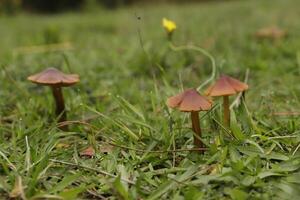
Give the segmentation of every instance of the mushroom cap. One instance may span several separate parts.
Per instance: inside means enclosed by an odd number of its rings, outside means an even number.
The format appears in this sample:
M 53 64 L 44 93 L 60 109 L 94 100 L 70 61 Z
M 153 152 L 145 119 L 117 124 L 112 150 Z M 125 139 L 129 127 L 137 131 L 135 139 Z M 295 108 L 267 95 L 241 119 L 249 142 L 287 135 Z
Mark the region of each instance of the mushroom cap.
M 266 38 L 277 39 L 285 37 L 287 34 L 288 33 L 284 30 L 283 30 L 276 26 L 269 26 L 271 27 L 267 27 L 259 29 L 255 34 L 256 37 L 259 38 Z
M 32 82 L 38 84 L 52 86 L 61 87 L 65 87 L 73 85 L 80 81 L 79 79 L 79 75 L 75 74 L 65 74 L 57 69 L 55 68 L 47 68 L 47 69 L 41 72 L 28 77 L 27 79 Z
M 233 95 L 239 92 L 241 92 L 248 89 L 248 85 L 238 80 L 225 75 L 221 75 L 221 77 L 217 80 L 215 84 L 209 87 L 205 93 L 206 95 L 211 96 L 228 96 Z
M 212 102 L 206 98 L 200 95 L 197 90 L 193 89 L 188 89 L 183 92 L 177 95 L 170 97 L 167 101 L 167 105 L 171 108 L 176 108 L 181 111 L 183 112 L 202 111 L 210 110 L 212 106 Z

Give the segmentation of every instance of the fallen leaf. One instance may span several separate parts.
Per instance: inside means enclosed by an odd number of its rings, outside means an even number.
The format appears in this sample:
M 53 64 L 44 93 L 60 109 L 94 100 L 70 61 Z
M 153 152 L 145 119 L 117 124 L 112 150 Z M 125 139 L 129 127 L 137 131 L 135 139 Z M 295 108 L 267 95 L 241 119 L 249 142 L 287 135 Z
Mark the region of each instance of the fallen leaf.
M 100 152 L 104 153 L 108 153 L 112 152 L 112 151 L 114 147 L 111 145 L 101 145 L 100 148 Z
M 10 192 L 9 197 L 14 199 L 20 197 L 22 199 L 26 199 L 23 188 L 22 184 L 22 180 L 20 176 L 17 176 L 16 178 L 14 187 L 12 191 Z
M 56 148 L 60 149 L 61 148 L 67 148 L 71 145 L 64 143 L 58 143 L 56 146 Z
M 82 156 L 93 157 L 95 154 L 95 152 L 94 148 L 90 146 L 91 147 L 89 147 L 81 152 L 80 155 Z

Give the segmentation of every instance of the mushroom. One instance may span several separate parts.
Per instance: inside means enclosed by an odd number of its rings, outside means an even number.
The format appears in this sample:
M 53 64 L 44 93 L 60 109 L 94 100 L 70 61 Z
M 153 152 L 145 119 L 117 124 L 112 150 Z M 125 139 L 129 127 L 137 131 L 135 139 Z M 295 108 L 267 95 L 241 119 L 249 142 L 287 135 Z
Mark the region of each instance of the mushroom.
M 200 138 L 201 138 L 201 130 L 199 120 L 199 116 L 198 112 L 201 111 L 205 111 L 210 110 L 212 106 L 212 102 L 206 98 L 200 95 L 196 89 L 188 89 L 183 92 L 175 96 L 170 97 L 167 101 L 167 103 L 168 107 L 172 108 L 176 108 L 182 112 L 191 112 L 192 128 L 195 133 L 194 136 L 194 146 L 198 147 L 199 148 L 203 148 L 204 146 Z
M 244 91 L 248 89 L 248 85 L 235 79 L 225 75 L 221 75 L 214 85 L 210 86 L 205 93 L 207 95 L 212 97 L 223 96 L 223 100 L 224 118 L 224 123 L 226 127 L 229 127 L 230 123 L 230 119 L 229 102 L 229 96 L 236 94 L 236 93 Z
M 47 69 L 37 74 L 32 75 L 27 78 L 30 81 L 39 85 L 46 85 L 51 87 L 53 95 L 55 100 L 56 106 L 56 114 L 59 118 L 58 117 L 58 122 L 63 122 L 67 120 L 67 113 L 66 115 L 64 100 L 62 91 L 62 87 L 67 87 L 75 84 L 80 81 L 79 80 L 79 76 L 76 74 L 65 74 L 57 69 L 55 68 L 47 68 Z M 61 129 L 63 130 L 67 130 L 67 126 L 62 126 Z
M 276 40 L 283 38 L 287 35 L 287 32 L 284 30 L 283 30 L 276 26 L 269 26 L 271 27 L 267 27 L 259 29 L 255 34 L 255 36 L 259 39 L 269 39 L 267 38 L 271 39 Z

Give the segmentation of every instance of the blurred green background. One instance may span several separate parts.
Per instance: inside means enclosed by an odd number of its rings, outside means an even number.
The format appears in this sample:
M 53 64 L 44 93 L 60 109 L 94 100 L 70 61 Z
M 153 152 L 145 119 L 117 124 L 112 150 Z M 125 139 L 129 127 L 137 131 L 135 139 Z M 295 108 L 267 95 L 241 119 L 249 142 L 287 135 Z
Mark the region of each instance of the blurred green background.
M 221 1 L 219 0 L 0 0 L 0 9 L 1 13 L 12 14 L 24 9 L 28 11 L 41 12 L 56 12 L 68 10 L 81 10 L 87 7 L 92 6 L 100 6 L 111 9 L 123 6 L 131 5 L 136 4 L 142 4 L 165 3 L 179 3 L 202 2 L 208 2 Z M 222 0 L 225 1 L 231 1 L 229 0 Z
M 5 159 L 0 160 L 4 170 L 0 170 L 0 199 L 8 199 L 15 186 L 16 174 L 21 176 L 27 199 L 43 194 L 63 195 L 66 190 L 82 188 L 81 199 L 90 199 L 89 189 L 106 197 L 120 197 L 113 184 L 115 180 L 105 176 L 95 176 L 94 172 L 75 169 L 71 166 L 58 166 L 47 158 L 77 163 L 90 167 L 102 169 L 113 174 L 127 174 L 149 189 L 141 192 L 139 186 L 124 186 L 127 193 L 141 199 L 149 195 L 166 194 L 161 199 L 183 199 L 186 192 L 205 199 L 242 199 L 294 199 L 299 192 L 299 173 L 300 123 L 299 116 L 274 116 L 275 112 L 298 112 L 300 107 L 300 23 L 300 0 L 244 0 L 197 2 L 179 4 L 164 1 L 159 6 L 155 3 L 137 3 L 126 6 L 124 1 L 71 1 L 39 1 L 1 0 L 0 33 L 0 151 L 16 166 L 18 174 L 11 170 Z M 211 145 L 211 150 L 203 157 L 184 152 L 173 154 L 167 152 L 160 155 L 114 148 L 112 153 L 98 152 L 95 160 L 77 156 L 92 142 L 101 149 L 110 141 L 130 148 L 146 150 L 168 150 L 191 147 L 192 132 L 186 115 L 166 107 L 165 103 L 167 98 L 179 92 L 183 88 L 197 87 L 211 76 L 211 61 L 196 51 L 172 51 L 161 23 L 164 17 L 175 21 L 178 27 L 173 36 L 174 46 L 191 45 L 203 48 L 215 58 L 218 74 L 224 73 L 244 81 L 248 71 L 248 83 L 250 88 L 246 95 L 247 112 L 241 109 L 234 109 L 237 121 L 235 127 L 253 146 L 241 139 L 226 143 L 219 149 L 215 147 L 215 139 L 223 130 L 216 131 L 212 119 L 205 113 L 200 113 L 204 140 Z M 56 67 L 66 73 L 78 73 L 82 81 L 73 87 L 64 89 L 69 120 L 89 121 L 98 131 L 93 131 L 84 126 L 72 125 L 70 134 L 56 129 L 52 95 L 48 88 L 37 86 L 26 80 L 29 75 L 39 72 L 47 67 Z M 225 166 L 222 173 L 206 176 L 198 175 L 183 184 L 176 184 L 171 181 L 186 172 L 158 172 L 175 166 L 187 172 L 192 165 L 206 166 L 206 162 L 215 166 Z M 278 40 L 267 39 L 259 40 L 254 35 L 258 29 L 275 25 L 288 32 L 287 36 Z M 61 180 L 73 174 L 81 176 L 74 178 L 76 184 L 61 186 Z M 222 110 L 220 106 L 210 115 L 220 121 Z M 241 147 L 248 147 L 250 154 L 235 152 Z M 57 148 L 56 144 L 68 144 L 69 148 Z M 215 105 L 220 105 L 220 100 L 215 98 Z M 257 152 L 257 145 L 265 154 Z M 270 154 L 278 159 L 272 160 Z M 59 184 L 59 189 L 52 190 Z

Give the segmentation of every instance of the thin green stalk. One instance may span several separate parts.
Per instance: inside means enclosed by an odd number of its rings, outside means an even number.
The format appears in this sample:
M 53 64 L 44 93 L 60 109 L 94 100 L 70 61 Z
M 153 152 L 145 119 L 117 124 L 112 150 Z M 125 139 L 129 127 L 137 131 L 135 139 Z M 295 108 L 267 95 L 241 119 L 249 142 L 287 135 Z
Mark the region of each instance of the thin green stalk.
M 205 50 L 199 47 L 193 46 L 195 45 L 191 45 L 175 46 L 173 43 L 169 42 L 169 44 L 170 48 L 174 51 L 178 51 L 191 50 L 196 51 L 201 53 L 210 59 L 212 66 L 212 70 L 210 78 L 208 79 L 197 88 L 197 90 L 199 90 L 201 89 L 209 83 L 213 81 L 215 77 L 216 73 L 216 64 L 215 60 L 211 54 Z

